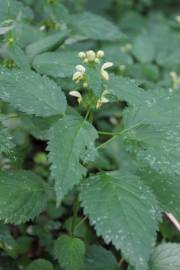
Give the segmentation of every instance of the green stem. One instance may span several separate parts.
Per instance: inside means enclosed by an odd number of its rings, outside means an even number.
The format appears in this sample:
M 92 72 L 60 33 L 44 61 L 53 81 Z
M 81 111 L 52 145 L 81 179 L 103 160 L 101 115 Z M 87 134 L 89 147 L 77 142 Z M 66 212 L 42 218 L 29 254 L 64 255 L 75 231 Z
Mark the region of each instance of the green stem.
M 93 111 L 90 111 L 89 117 L 89 121 L 92 125 L 93 121 L 94 116 Z
M 79 203 L 78 194 L 77 196 L 74 203 L 73 210 L 73 214 L 71 226 L 71 234 L 73 237 L 75 230 L 76 226 L 76 222 L 78 214 L 79 208 Z
M 88 217 L 87 216 L 85 217 L 75 226 L 74 231 L 78 229 L 76 228 L 78 228 L 82 225 L 80 224 L 83 224 Z
M 115 139 L 117 137 L 115 136 L 120 136 L 129 131 L 139 126 L 140 126 L 141 123 L 139 123 L 129 128 L 125 129 L 122 131 L 118 133 L 107 134 L 105 135 L 112 135 L 113 134 L 113 137 L 108 140 L 97 147 L 97 149 L 99 149 L 105 146 Z
M 102 135 L 106 135 L 111 136 L 118 135 L 119 133 L 110 132 L 102 131 L 98 131 L 98 134 Z

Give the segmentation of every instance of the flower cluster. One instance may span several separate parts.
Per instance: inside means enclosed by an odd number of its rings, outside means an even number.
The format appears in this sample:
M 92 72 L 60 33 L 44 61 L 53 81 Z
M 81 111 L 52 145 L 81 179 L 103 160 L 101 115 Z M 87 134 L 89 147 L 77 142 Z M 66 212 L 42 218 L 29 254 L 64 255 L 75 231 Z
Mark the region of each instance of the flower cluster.
M 91 63 L 95 63 L 100 64 L 100 59 L 103 58 L 104 54 L 104 51 L 100 50 L 99 51 L 95 53 L 93 50 L 90 50 L 86 52 L 79 52 L 79 56 L 83 61 L 86 64 Z M 77 64 L 75 74 L 74 72 L 73 77 L 72 79 L 77 83 L 78 83 L 85 78 L 85 76 L 86 68 L 82 65 L 78 65 Z M 113 63 L 111 62 L 107 62 L 103 64 L 100 69 L 101 74 L 101 78 L 104 80 L 109 80 L 109 75 L 107 71 L 105 70 L 113 66 Z
M 90 50 L 86 52 L 79 52 L 79 56 L 82 60 L 85 65 L 92 64 L 92 63 L 100 65 L 101 64 L 101 60 L 104 56 L 104 51 L 100 50 L 96 52 L 92 50 Z M 78 65 L 74 68 L 76 69 L 73 75 L 72 80 L 78 83 L 81 81 L 83 82 L 83 86 L 84 88 L 88 88 L 88 85 L 86 73 L 86 67 L 83 65 Z M 107 71 L 107 69 L 113 66 L 113 63 L 111 62 L 106 62 L 100 66 L 100 75 L 102 80 L 109 80 L 109 75 Z M 96 108 L 100 108 L 102 105 L 103 104 L 108 102 L 109 101 L 105 96 L 107 95 L 107 91 L 105 90 L 97 101 Z M 80 92 L 76 91 L 71 91 L 69 94 L 72 96 L 76 97 L 78 101 L 78 103 L 81 103 L 82 101 L 82 96 Z

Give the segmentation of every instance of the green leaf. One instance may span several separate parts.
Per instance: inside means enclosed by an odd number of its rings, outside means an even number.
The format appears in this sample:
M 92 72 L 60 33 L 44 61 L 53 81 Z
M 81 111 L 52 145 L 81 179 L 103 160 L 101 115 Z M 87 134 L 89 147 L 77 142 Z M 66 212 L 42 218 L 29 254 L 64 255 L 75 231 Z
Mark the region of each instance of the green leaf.
M 124 126 L 127 131 L 123 134 L 124 141 L 127 149 L 134 154 L 141 165 L 149 167 L 159 173 L 167 174 L 175 177 L 180 174 L 180 144 L 179 135 L 180 127 L 179 123 L 180 113 L 180 93 L 177 91 L 173 93 L 168 93 L 166 89 L 166 92 L 162 91 L 159 91 L 148 100 L 144 100 L 144 104 L 136 108 L 129 108 L 124 115 Z
M 48 188 L 40 177 L 29 171 L 25 171 L 21 170 L 22 171 L 4 172 L 0 172 L 0 219 L 7 223 L 13 223 L 18 224 L 23 223 L 37 216 L 41 212 L 45 209 L 47 203 L 48 197 L 48 192 L 47 188 Z
M 10 46 L 7 51 L 7 52 L 11 59 L 12 58 L 18 67 L 25 71 L 25 70 L 28 71 L 30 70 L 30 67 L 28 59 L 24 52 L 19 46 L 15 45 L 12 46 Z
M 77 31 L 77 32 L 85 37 L 90 39 L 101 40 L 116 41 L 121 39 L 125 35 L 120 32 L 120 31 L 113 23 L 102 17 L 91 13 L 89 12 L 84 12 L 84 13 L 73 15 L 71 17 L 71 22 L 73 29 Z
M 120 49 L 119 45 L 106 45 L 108 46 L 104 46 L 103 49 L 105 53 L 104 60 L 105 62 L 109 62 L 109 61 L 113 62 L 114 65 L 118 67 L 121 65 L 130 65 L 133 63 L 133 59 L 132 58 L 128 53 L 124 52 Z
M 93 245 L 89 247 L 88 246 L 86 254 L 87 253 L 85 261 L 85 265 L 83 269 L 86 270 L 118 270 L 119 268 L 115 258 L 111 252 L 107 250 L 100 246 Z
M 133 265 L 136 267 L 136 270 L 147 270 L 147 264 L 155 238 L 156 230 L 158 226 L 159 214 L 159 207 L 154 196 L 148 188 L 140 181 L 138 177 L 128 174 L 124 174 L 117 172 L 118 173 L 106 174 L 101 174 L 91 177 L 82 184 L 80 197 L 85 214 L 89 216 L 91 224 L 95 226 L 96 232 L 98 236 L 102 236 L 107 244 L 112 242 L 116 249 L 121 249 L 124 257 Z
M 55 116 L 47 117 L 45 118 L 28 115 L 23 115 L 25 114 L 21 115 L 19 120 L 21 121 L 21 124 L 24 130 L 36 138 L 40 140 L 47 140 L 50 127 L 59 119 L 59 116 Z
M 0 22 L 4 22 L 6 20 L 12 19 L 16 19 L 16 18 L 21 10 L 23 10 L 23 4 L 21 2 L 14 0 L 7 0 L 9 1 L 0 0 Z
M 19 21 L 17 23 L 16 21 L 16 26 L 13 30 L 17 40 L 17 44 L 22 48 L 26 47 L 28 45 L 38 41 L 46 37 L 46 36 L 45 32 L 41 31 L 40 31 L 39 27 L 35 26 L 36 25 L 31 25 L 24 21 L 23 22 Z
M 82 269 L 84 263 L 85 251 L 85 245 L 83 241 L 77 238 L 73 238 L 69 236 L 65 235 L 64 235 L 60 237 L 55 241 L 54 250 L 54 252 L 55 256 L 58 260 L 61 267 L 66 270 L 78 270 Z
M 85 175 L 86 171 L 85 167 L 80 163 L 80 159 L 84 164 L 90 160 L 94 160 L 96 153 L 94 142 L 98 136 L 96 131 L 92 125 L 80 117 L 68 115 L 63 118 L 56 123 L 50 130 L 49 135 L 49 142 L 48 146 L 49 154 L 49 159 L 52 164 L 51 168 L 52 174 L 55 179 L 55 188 L 58 202 L 60 202 L 64 196 L 73 188 L 73 186 L 79 183 L 83 175 Z
M 43 259 L 38 259 L 34 261 L 28 265 L 27 270 L 41 270 L 39 269 L 46 270 L 52 270 L 54 269 L 52 263 L 47 260 Z
M 153 192 L 160 203 L 161 207 L 164 212 L 169 212 L 173 214 L 174 216 L 180 220 L 180 207 L 179 209 L 180 201 L 180 176 L 175 176 L 169 175 L 165 173 L 161 173 L 161 174 L 146 167 L 145 168 L 141 168 L 138 173 L 138 174 L 146 185 L 148 185 L 153 191 Z M 141 165 L 142 167 L 142 164 L 140 164 L 139 169 Z
M 106 85 L 109 94 L 115 96 L 118 100 L 122 101 L 126 101 L 131 105 L 137 105 L 137 106 L 143 103 L 144 99 L 147 99 L 147 95 L 145 91 L 137 85 L 134 81 L 129 79 L 129 78 L 117 76 L 114 76 L 112 75 Z
M 0 153 L 6 153 L 13 148 L 14 148 L 15 145 L 14 144 L 12 141 L 12 137 L 6 128 L 1 128 L 0 133 Z
M 155 248 L 153 253 L 151 257 L 150 264 L 150 269 L 148 270 L 179 270 L 180 268 L 180 255 L 179 257 L 180 251 L 180 244 L 171 243 L 166 243 L 160 245 Z
M 68 17 L 69 13 L 67 8 L 62 4 L 57 1 L 54 1 L 54 3 L 47 5 L 45 5 L 45 11 L 47 14 L 47 16 L 51 17 L 53 20 L 58 22 L 61 21 L 63 22 L 68 20 Z
M 143 35 L 138 36 L 135 41 L 133 45 L 133 47 L 132 51 L 134 55 L 137 59 L 138 60 L 143 63 L 148 63 L 153 61 L 155 56 L 155 48 L 153 43 L 150 37 L 146 34 L 141 34 Z
M 78 57 L 78 53 L 75 51 L 63 51 L 59 52 L 49 52 L 36 56 L 33 62 L 33 66 L 39 73 L 52 76 L 53 77 L 61 77 L 63 78 L 72 76 L 75 71 L 75 67 L 78 63 L 80 60 Z
M 34 114 L 38 116 L 44 116 L 42 117 L 56 115 L 65 113 L 66 107 L 66 102 L 64 94 L 62 92 L 60 87 L 56 85 L 56 83 L 46 77 L 42 77 L 34 72 L 27 72 L 16 70 L 12 70 L 0 69 L 0 98 L 4 101 L 9 102 L 13 106 L 19 110 L 27 113 L 28 114 Z
M 140 80 L 144 80 L 157 81 L 159 78 L 160 74 L 159 70 L 157 66 L 152 64 L 136 63 L 137 64 L 129 65 L 127 68 L 128 77 L 129 76 Z
M 39 54 L 52 49 L 55 47 L 57 47 L 62 43 L 63 43 L 67 36 L 68 36 L 69 32 L 68 30 L 62 30 L 62 31 L 55 33 L 52 34 L 37 41 L 27 46 L 26 51 L 27 55 L 32 58 L 38 54 Z

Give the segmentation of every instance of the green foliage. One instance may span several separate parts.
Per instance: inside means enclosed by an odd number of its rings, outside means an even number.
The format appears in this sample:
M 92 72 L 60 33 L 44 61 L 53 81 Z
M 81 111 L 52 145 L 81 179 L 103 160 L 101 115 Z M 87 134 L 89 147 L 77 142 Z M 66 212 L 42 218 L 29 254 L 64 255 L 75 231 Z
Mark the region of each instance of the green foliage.
M 53 176 L 56 180 L 55 189 L 57 197 L 59 203 L 67 193 L 69 191 L 73 188 L 73 186 L 78 184 L 82 178 L 86 174 L 86 170 L 84 166 L 79 162 L 81 158 L 85 165 L 89 160 L 94 160 L 96 153 L 94 142 L 97 137 L 97 133 L 93 126 L 82 118 L 78 116 L 74 116 L 68 115 L 61 119 L 56 123 L 52 127 L 49 134 L 49 139 L 48 150 L 50 151 L 49 155 L 49 159 L 51 163 L 51 169 Z
M 86 38 L 88 38 L 98 40 L 108 40 L 112 41 L 121 40 L 119 39 L 123 37 L 123 35 L 118 28 L 109 21 L 97 15 L 87 12 L 84 13 L 71 16 L 71 23 L 74 30 Z
M 46 270 L 53 270 L 53 266 L 49 261 L 42 259 L 38 259 L 34 261 L 28 266 L 27 270 L 37 270 L 41 269 Z
M 166 244 L 162 244 L 158 246 L 155 248 L 151 257 L 150 264 L 150 270 L 178 270 L 180 266 L 179 252 L 180 252 L 180 244 L 168 243 Z
M 64 30 L 64 31 L 52 34 L 52 35 L 45 37 L 33 43 L 28 45 L 26 49 L 27 55 L 32 58 L 37 55 L 44 52 L 49 50 L 53 48 L 54 47 L 58 47 L 65 39 L 68 35 L 68 31 Z
M 85 213 L 89 216 L 92 226 L 94 224 L 97 234 L 102 236 L 108 245 L 111 241 L 117 249 L 121 249 L 124 255 L 132 264 L 136 266 L 136 269 L 147 269 L 146 261 L 149 256 L 151 248 L 154 242 L 154 237 L 159 218 L 159 207 L 152 193 L 141 183 L 137 177 L 130 175 L 123 175 L 119 173 L 111 174 L 103 174 L 91 177 L 82 186 L 80 196 Z
M 10 133 L 9 133 L 7 129 L 1 127 L 0 134 L 0 153 L 5 152 L 5 153 L 12 149 L 15 146 L 13 142 L 12 143 L 12 138 Z
M 0 219 L 5 221 L 7 223 L 12 223 L 19 224 L 26 221 L 32 219 L 45 209 L 47 203 L 48 197 L 48 188 L 40 177 L 29 171 L 24 171 L 20 171 L 10 172 L 2 172 L 0 175 Z
M 85 248 L 83 241 L 77 238 L 74 238 L 64 235 L 62 236 L 61 236 L 55 241 L 54 248 L 54 254 L 57 259 L 58 259 L 59 263 L 63 269 L 68 270 L 78 270 L 82 269 L 83 263 L 84 265 Z
M 48 75 L 54 77 L 59 77 L 63 78 L 65 77 L 69 77 L 73 75 L 75 66 L 79 60 L 77 56 L 77 53 L 73 51 L 64 51 L 60 52 L 49 52 L 42 54 L 41 54 L 36 57 L 35 58 L 33 62 L 33 67 L 39 72 L 43 74 Z
M 92 270 L 90 269 L 97 270 L 117 270 L 119 269 L 115 258 L 112 254 L 112 253 L 105 249 L 100 246 L 93 245 L 88 247 L 87 252 L 86 259 L 85 263 L 84 270 Z
M 180 30 L 179 1 L 145 0 L 79 0 L 75 1 L 69 0 L 21 0 L 0 0 L 0 221 L 0 270 L 57 270 L 61 269 L 70 270 L 179 270 L 179 247 L 180 237 L 177 230 L 180 226 L 180 79 Z
M 27 72 L 16 70 L 10 71 L 6 69 L 0 69 L 0 80 L 1 84 L 0 93 L 0 98 L 5 101 L 10 103 L 16 108 L 28 114 L 34 114 L 38 116 L 48 116 L 60 114 L 64 114 L 66 107 L 66 101 L 64 95 L 61 91 L 61 88 L 58 86 L 51 80 L 46 77 L 42 77 L 36 73 L 32 72 Z

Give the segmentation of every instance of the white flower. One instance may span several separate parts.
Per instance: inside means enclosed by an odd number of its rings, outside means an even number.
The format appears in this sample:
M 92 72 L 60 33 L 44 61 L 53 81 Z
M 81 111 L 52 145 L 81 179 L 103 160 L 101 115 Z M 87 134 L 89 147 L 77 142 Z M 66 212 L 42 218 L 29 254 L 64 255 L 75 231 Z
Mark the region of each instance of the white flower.
M 104 92 L 103 90 L 102 97 L 101 95 L 100 99 L 98 99 L 96 106 L 97 110 L 98 109 L 104 104 L 109 102 L 109 100 L 105 97 L 108 93 L 108 92 L 106 89 Z
M 90 61 L 91 62 L 95 60 L 96 56 L 95 52 L 92 50 L 90 50 L 86 52 L 86 56 L 89 62 Z
M 78 54 L 81 59 L 84 59 L 86 56 L 85 52 L 79 52 L 79 54 Z
M 85 67 L 81 65 L 77 65 L 76 67 L 76 71 L 73 75 L 73 76 L 72 80 L 77 82 L 77 83 L 81 80 L 82 80 L 86 70 Z
M 74 97 L 77 97 L 78 103 L 80 104 L 82 100 L 82 96 L 80 92 L 76 91 L 70 91 L 69 94 L 70 95 Z
M 109 80 L 109 75 L 107 71 L 105 70 L 108 68 L 112 67 L 113 65 L 113 63 L 111 62 L 107 62 L 103 64 L 101 68 L 101 76 L 103 80 Z
M 97 57 L 100 58 L 104 57 L 104 51 L 103 50 L 99 50 L 96 54 Z

